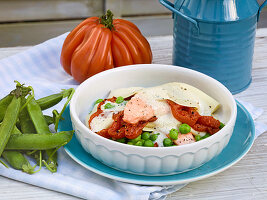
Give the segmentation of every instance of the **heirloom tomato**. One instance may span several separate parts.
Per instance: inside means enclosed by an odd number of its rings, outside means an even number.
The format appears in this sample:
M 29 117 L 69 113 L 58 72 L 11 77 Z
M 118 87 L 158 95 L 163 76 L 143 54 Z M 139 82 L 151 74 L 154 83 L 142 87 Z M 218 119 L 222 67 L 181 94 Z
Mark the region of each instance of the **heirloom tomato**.
M 86 79 L 91 76 L 102 71 L 116 67 L 135 64 L 148 64 L 152 62 L 152 54 L 150 46 L 147 40 L 141 33 L 137 26 L 131 22 L 123 19 L 113 19 L 113 14 L 109 9 L 106 14 L 101 17 L 91 17 L 85 20 L 76 27 L 66 38 L 63 45 L 61 55 L 61 63 L 64 69 L 68 74 L 72 75 L 74 79 L 81 83 Z

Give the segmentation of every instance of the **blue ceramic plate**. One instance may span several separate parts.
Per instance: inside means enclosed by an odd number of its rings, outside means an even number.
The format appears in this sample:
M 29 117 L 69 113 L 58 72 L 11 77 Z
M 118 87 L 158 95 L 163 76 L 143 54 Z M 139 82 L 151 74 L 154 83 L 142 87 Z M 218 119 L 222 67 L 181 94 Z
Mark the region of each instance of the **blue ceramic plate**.
M 255 129 L 253 121 L 250 115 L 246 109 L 237 101 L 237 119 L 233 134 L 228 144 L 222 152 L 218 156 L 199 168 L 183 173 L 178 174 L 174 175 L 164 176 L 147 176 L 137 175 L 131 174 L 116 170 L 105 165 L 97 160 L 84 150 L 74 135 L 72 139 L 65 147 L 65 150 L 73 160 L 74 159 L 78 163 L 84 167 L 100 175 L 113 179 L 125 182 L 138 184 L 149 185 L 166 185 L 187 183 L 206 178 L 221 172 L 225 170 L 233 165 L 239 161 L 248 152 L 252 145 L 254 140 L 255 134 Z M 72 127 L 69 112 L 69 108 L 68 106 L 63 115 L 65 121 L 60 121 L 59 128 L 60 131 L 72 130 Z

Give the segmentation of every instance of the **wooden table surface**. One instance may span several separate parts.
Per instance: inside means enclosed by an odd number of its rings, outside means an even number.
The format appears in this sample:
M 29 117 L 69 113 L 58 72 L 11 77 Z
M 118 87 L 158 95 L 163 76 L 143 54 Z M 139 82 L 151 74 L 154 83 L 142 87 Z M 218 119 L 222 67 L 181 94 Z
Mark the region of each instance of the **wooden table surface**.
M 202 200 L 217 199 L 225 200 L 230 199 L 249 199 L 267 199 L 267 133 L 266 133 L 257 138 L 253 146 L 247 155 L 239 162 L 227 170 L 219 174 L 209 178 L 191 183 L 180 190 L 168 196 L 167 200 L 181 199 L 186 200 L 204 199 Z M 267 29 L 258 29 L 255 48 L 253 67 L 253 82 L 247 90 L 234 96 L 264 109 L 263 115 L 258 118 L 258 120 L 267 124 Z M 16 181 L 0 176 L 0 199 L 14 199 L 18 200 L 27 199 L 31 200 L 36 199 L 42 200 L 49 199 L 53 200 L 62 199 L 78 199 L 75 197 L 41 188 Z M 154 58 L 153 63 L 171 64 L 172 48 L 172 36 L 165 36 L 161 37 L 152 37 L 148 39 L 152 47 Z M 14 47 L 12 48 L 0 48 L 0 59 L 22 51 L 30 47 Z

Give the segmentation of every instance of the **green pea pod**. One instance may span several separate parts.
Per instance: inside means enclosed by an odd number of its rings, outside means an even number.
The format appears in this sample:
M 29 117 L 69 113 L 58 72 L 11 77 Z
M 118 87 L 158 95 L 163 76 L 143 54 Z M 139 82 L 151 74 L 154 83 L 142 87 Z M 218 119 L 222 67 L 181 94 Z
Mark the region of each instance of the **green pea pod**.
M 22 134 L 20 130 L 15 126 L 13 130 L 12 135 L 18 135 Z
M 42 110 L 45 110 L 51 107 L 52 107 L 57 104 L 64 98 L 68 96 L 69 96 L 73 89 L 71 87 L 70 89 L 64 90 L 62 92 L 55 94 L 44 97 L 37 100 L 35 101 L 38 103 Z
M 19 96 L 14 95 L 12 100 L 10 104 L 8 105 L 2 124 L 0 130 L 0 156 L 1 156 L 13 130 L 15 126 L 18 119 L 19 112 L 21 103 L 21 98 L 17 97 Z
M 14 135 L 18 134 L 22 134 L 20 130 L 15 126 L 11 134 Z M 0 129 L 2 124 L 3 123 L 0 123 Z
M 62 119 L 62 115 L 66 108 L 73 95 L 75 90 L 72 88 L 71 88 L 67 90 L 63 90 L 62 95 L 63 93 L 63 98 L 68 97 L 68 98 L 63 107 L 60 113 L 59 114 L 57 110 L 53 110 L 53 122 L 55 126 L 55 130 L 57 131 L 59 120 Z M 45 166 L 52 172 L 56 172 L 57 170 L 57 152 L 58 151 L 50 149 L 52 150 L 47 150 L 46 153 L 48 158 L 47 163 L 44 161 Z
M 16 89 L 11 91 L 10 94 L 9 94 L 0 100 L 0 123 L 3 120 L 6 110 L 8 106 L 11 102 L 13 98 L 14 94 L 15 93 L 19 94 L 19 96 L 23 95 L 25 96 L 29 93 L 30 89 L 31 88 L 25 87 L 24 87 L 19 83 L 17 81 L 17 87 Z
M 61 120 L 60 115 L 57 110 L 53 110 L 52 112 L 53 116 L 53 120 L 55 125 L 55 129 L 57 132 L 57 129 L 58 125 L 60 118 Z
M 55 133 L 33 134 L 29 134 L 13 135 L 10 137 L 5 149 L 6 150 L 44 150 L 56 148 L 60 146 L 65 143 L 67 143 L 71 140 L 74 131 L 63 131 L 61 132 Z
M 21 130 L 23 134 L 29 133 L 36 134 L 36 131 L 33 123 L 27 109 L 27 106 L 21 110 L 21 111 L 19 115 L 20 127 Z M 32 157 L 36 160 L 37 164 L 40 160 L 40 158 L 39 156 L 40 152 L 38 151 L 34 152 L 36 153 L 29 155 Z M 27 173 L 30 172 L 34 173 L 32 169 L 30 165 L 24 165 L 24 169 L 21 170 L 23 170 Z M 23 105 L 27 102 L 26 98 L 23 98 L 22 101 L 22 105 Z M 26 154 L 28 153 L 30 152 L 26 152 Z M 29 103 L 31 101 L 30 99 Z
M 13 95 L 10 94 L 6 96 L 0 100 L 0 121 L 2 121 L 5 115 L 6 111 L 6 110 L 8 106 L 12 100 L 13 99 Z
M 53 117 L 46 115 L 44 115 L 46 121 L 48 125 L 55 123 L 54 122 L 54 121 Z
M 21 170 L 27 173 L 32 174 L 34 173 L 34 168 L 36 167 L 32 167 L 28 161 L 24 156 L 23 154 L 17 151 L 4 151 L 2 155 L 5 160 L 7 161 L 10 166 L 16 169 Z
M 36 133 L 36 131 L 33 123 L 28 112 L 27 108 L 26 107 L 22 109 L 19 115 L 20 128 L 23 134 L 24 133 Z M 25 96 L 22 100 L 22 104 L 23 106 L 26 102 L 26 100 Z
M 27 109 L 33 123 L 37 133 L 41 134 L 44 133 L 50 133 L 49 127 L 43 114 L 40 106 L 35 99 L 32 99 L 27 106 Z M 56 171 L 57 167 L 57 155 L 55 152 L 55 156 L 51 158 L 50 162 L 54 164 L 53 167 L 54 167 L 52 170 L 53 172 Z M 48 158 L 51 155 L 54 150 L 53 149 L 49 149 L 45 151 Z
M 30 174 L 34 173 L 34 168 L 36 167 L 32 167 L 28 161 L 21 152 L 17 151 L 3 151 L 2 155 L 3 157 L 10 166 L 16 169 L 21 170 L 25 172 Z M 15 126 L 11 135 L 20 135 L 22 134 L 20 130 Z
M 16 125 L 16 121 L 17 123 L 20 108 L 21 100 L 20 96 L 21 94 L 20 88 L 18 86 L 17 89 L 11 92 L 14 93 L 9 95 L 1 102 L 4 103 L 0 105 L 4 106 L 2 105 L 6 104 L 5 113 L 3 118 L 3 122 L 1 123 L 0 132 L 0 156 L 4 153 L 6 158 L 10 158 L 12 161 L 13 156 L 8 153 L 6 155 L 3 151 L 12 133 L 18 135 L 20 134 L 20 132 L 17 128 Z M 12 99 L 9 103 L 6 101 L 11 95 Z M 23 157 L 23 155 L 20 155 L 20 158 Z M 12 164 L 14 164 L 13 161 Z M 15 153 L 18 154 L 20 153 Z
M 68 97 L 68 98 L 63 107 L 60 113 L 59 113 L 56 111 L 57 112 L 55 118 L 55 130 L 57 131 L 59 121 L 62 117 L 62 115 L 65 110 L 71 99 L 74 94 L 75 90 L 72 88 L 69 89 L 70 91 L 67 97 Z M 53 114 L 54 116 L 54 112 L 53 110 Z
M 30 117 L 37 133 L 49 133 L 50 131 L 48 125 L 40 107 L 34 98 L 27 104 L 27 110 Z
M 50 133 L 49 127 L 43 114 L 40 106 L 34 98 L 28 103 L 27 108 L 28 112 L 33 123 L 37 133 L 40 134 L 46 133 Z M 55 172 L 57 169 L 57 153 L 54 153 L 53 156 L 49 156 L 55 151 L 52 149 L 48 149 L 50 150 L 46 150 L 46 154 L 48 158 L 50 158 L 48 162 L 51 162 L 47 164 L 49 165 L 52 164 L 54 168 L 51 167 L 49 170 L 52 169 L 52 172 Z

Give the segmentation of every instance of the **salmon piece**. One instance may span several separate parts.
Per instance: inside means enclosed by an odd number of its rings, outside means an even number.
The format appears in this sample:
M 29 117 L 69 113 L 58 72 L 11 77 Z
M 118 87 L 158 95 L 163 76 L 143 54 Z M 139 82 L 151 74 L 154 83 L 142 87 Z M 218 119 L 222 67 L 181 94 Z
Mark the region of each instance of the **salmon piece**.
M 153 117 L 154 115 L 154 111 L 151 106 L 147 104 L 141 98 L 135 97 L 137 98 L 132 98 L 126 105 L 124 110 L 124 114 L 123 121 L 124 121 L 130 124 L 136 124 L 141 121 L 147 121 Z
M 190 132 L 186 134 L 180 134 L 179 132 L 178 139 L 174 141 L 175 144 L 179 146 L 182 145 L 188 144 L 196 142 L 196 141 L 193 134 Z

